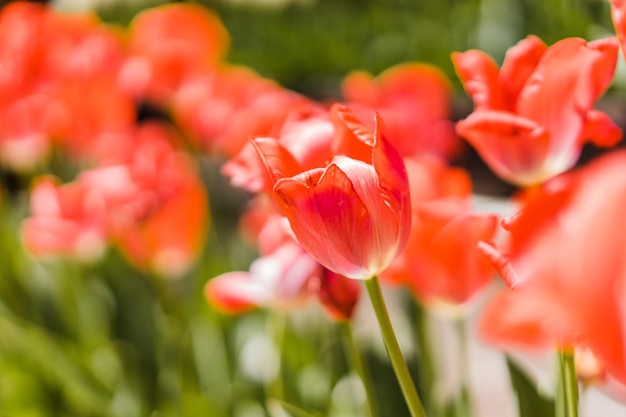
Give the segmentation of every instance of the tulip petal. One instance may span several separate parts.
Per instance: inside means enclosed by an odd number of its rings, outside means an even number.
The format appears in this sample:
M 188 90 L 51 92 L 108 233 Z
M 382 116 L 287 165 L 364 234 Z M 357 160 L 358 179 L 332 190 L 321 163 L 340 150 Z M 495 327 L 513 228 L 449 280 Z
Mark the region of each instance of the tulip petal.
M 277 140 L 270 138 L 255 138 L 251 141 L 257 152 L 259 157 L 266 168 L 269 178 L 270 183 L 274 184 L 279 180 L 283 178 L 290 177 L 302 172 L 302 168 L 288 150 L 281 145 Z
M 550 144 L 550 137 L 543 127 L 530 120 L 507 112 L 491 111 L 476 111 L 457 124 L 457 133 L 466 138 L 479 153 L 492 170 L 503 178 L 520 185 L 532 185 L 541 182 L 555 172 L 560 172 L 570 167 L 564 165 L 544 167 Z M 553 172 L 543 172 L 548 169 Z
M 224 313 L 237 314 L 241 314 L 257 307 L 265 305 L 272 297 L 271 292 L 257 283 L 255 283 L 247 272 L 234 271 L 225 273 L 210 280 L 205 286 L 205 295 L 208 301 L 215 307 Z
M 494 276 L 490 263 L 483 257 L 476 247 L 477 242 L 492 240 L 498 225 L 498 216 L 483 214 L 470 213 L 454 217 L 441 228 L 435 237 L 430 243 L 427 253 L 428 258 L 432 261 L 433 267 L 430 272 L 429 280 L 431 281 L 432 291 L 440 297 L 458 304 L 464 303 L 481 290 L 490 282 Z
M 508 50 L 500 71 L 500 80 L 501 84 L 506 90 L 508 94 L 507 98 L 511 103 L 515 103 L 526 82 L 536 68 L 540 60 L 548 48 L 539 38 L 531 35 Z
M 599 147 L 611 147 L 617 144 L 622 139 L 623 133 L 620 127 L 615 124 L 606 113 L 596 110 L 591 110 L 587 115 L 587 116 L 580 139 L 582 143 L 588 141 Z
M 462 82 L 466 91 L 473 101 L 476 109 L 508 110 L 505 100 L 501 92 L 499 80 L 499 68 L 493 59 L 483 52 L 478 50 L 470 50 L 462 53 L 454 52 L 451 57 L 458 76 Z
M 552 154 L 558 155 L 563 165 L 578 157 L 578 141 L 583 129 L 584 116 L 592 107 L 597 98 L 607 86 L 607 81 L 612 78 L 615 68 L 617 48 L 610 48 L 611 42 L 588 44 L 581 38 L 567 38 L 553 45 L 547 50 L 532 76 L 528 80 L 517 102 L 517 110 L 519 115 L 530 119 L 547 129 L 552 139 L 550 145 Z
M 376 271 L 370 271 L 368 267 L 374 260 L 370 258 L 377 252 L 371 248 L 377 247 L 375 224 L 365 204 L 357 195 L 355 188 L 347 175 L 336 164 L 331 164 L 324 170 L 309 171 L 293 178 L 285 178 L 278 181 L 274 189 L 282 212 L 289 220 L 292 228 L 299 242 L 311 256 L 330 270 L 349 277 L 364 279 L 371 277 Z

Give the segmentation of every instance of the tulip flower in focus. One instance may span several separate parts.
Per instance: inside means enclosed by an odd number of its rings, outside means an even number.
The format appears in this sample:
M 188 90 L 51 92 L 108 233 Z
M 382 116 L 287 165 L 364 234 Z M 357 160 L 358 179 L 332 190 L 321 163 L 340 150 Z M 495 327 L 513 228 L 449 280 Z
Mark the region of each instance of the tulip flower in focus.
M 331 271 L 351 278 L 366 279 L 378 274 L 387 267 L 403 247 L 408 237 L 410 226 L 410 201 L 406 169 L 398 150 L 382 133 L 382 120 L 377 116 L 373 132 L 366 128 L 345 106 L 335 105 L 331 111 L 331 118 L 335 125 L 339 147 L 347 151 L 344 155 L 337 155 L 325 167 L 303 170 L 289 153 L 275 139 L 255 138 L 253 142 L 270 175 L 275 199 L 282 213 L 286 216 L 299 243 L 319 262 Z
M 578 38 L 566 38 L 548 47 L 537 37 L 529 36 L 508 51 L 501 69 L 483 52 L 476 50 L 453 54 L 452 58 L 457 72 L 475 106 L 474 112 L 457 124 L 457 133 L 468 140 L 481 156 L 493 172 L 509 182 L 522 186 L 537 185 L 572 167 L 577 160 L 584 143 L 589 142 L 602 147 L 614 146 L 621 138 L 622 133 L 606 114 L 592 108 L 595 102 L 604 92 L 612 81 L 616 64 L 618 44 L 614 37 L 588 42 Z
M 611 376 L 626 384 L 626 297 L 626 236 L 623 219 L 626 208 L 626 152 L 619 151 L 594 161 L 583 169 L 557 177 L 528 197 L 521 211 L 504 224 L 510 234 L 510 244 L 500 249 L 482 242 L 481 247 L 511 289 L 500 293 L 490 301 L 484 313 L 480 329 L 487 340 L 501 346 L 514 346 L 538 349 L 548 349 L 557 347 L 591 352 Z
M 447 161 L 458 153 L 460 145 L 459 139 L 454 132 L 454 124 L 449 120 L 451 108 L 451 85 L 444 73 L 436 67 L 425 64 L 402 64 L 389 68 L 374 79 L 370 74 L 360 71 L 351 72 L 342 83 L 342 92 L 349 107 L 364 121 L 370 121 L 376 110 L 385 121 L 385 126 L 390 138 L 397 144 L 403 157 L 428 154 L 438 156 Z

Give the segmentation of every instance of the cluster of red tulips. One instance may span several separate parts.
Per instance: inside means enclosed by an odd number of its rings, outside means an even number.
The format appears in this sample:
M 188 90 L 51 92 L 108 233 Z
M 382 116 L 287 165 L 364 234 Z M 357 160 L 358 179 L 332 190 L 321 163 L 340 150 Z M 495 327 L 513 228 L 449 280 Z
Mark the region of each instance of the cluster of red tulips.
M 475 107 L 471 114 L 456 124 L 451 121 L 451 83 L 437 67 L 417 62 L 397 65 L 376 76 L 353 71 L 342 81 L 342 102 L 324 104 L 284 88 L 249 69 L 227 63 L 229 36 L 218 17 L 202 7 L 181 2 L 144 10 L 125 28 L 107 26 L 92 15 L 65 15 L 39 4 L 14 2 L 0 12 L 0 160 L 4 170 L 37 177 L 30 191 L 30 213 L 20 227 L 25 248 L 37 257 L 67 257 L 83 262 L 96 262 L 113 245 L 137 268 L 169 277 L 183 276 L 193 265 L 205 243 L 209 221 L 209 196 L 199 168 L 203 158 L 222 159 L 222 174 L 251 196 L 240 227 L 260 254 L 247 271 L 231 271 L 207 279 L 206 296 L 210 305 L 225 313 L 240 314 L 256 308 L 295 309 L 316 298 L 333 319 L 350 323 L 366 287 L 376 312 L 390 358 L 412 416 L 436 414 L 433 398 L 420 398 L 408 372 L 387 314 L 379 284 L 405 287 L 425 310 L 458 317 L 493 284 L 498 289 L 481 307 L 478 329 L 482 338 L 499 347 L 520 347 L 557 352 L 562 376 L 556 396 L 558 417 L 578 416 L 578 378 L 601 385 L 626 385 L 626 152 L 613 151 L 582 168 L 570 172 L 586 143 L 609 148 L 622 140 L 622 130 L 594 104 L 613 83 L 621 39 L 626 47 L 626 1 L 610 0 L 617 36 L 591 41 L 570 37 L 548 46 L 532 35 L 510 48 L 501 67 L 479 49 L 452 53 L 453 65 Z M 462 138 L 471 144 L 495 174 L 521 189 L 514 199 L 515 216 L 506 219 L 474 208 L 470 174 L 450 163 L 462 150 Z M 576 364 L 582 354 L 593 359 L 593 370 Z M 63 159 L 63 173 L 54 170 L 59 154 Z M 160 117 L 143 117 L 146 107 Z

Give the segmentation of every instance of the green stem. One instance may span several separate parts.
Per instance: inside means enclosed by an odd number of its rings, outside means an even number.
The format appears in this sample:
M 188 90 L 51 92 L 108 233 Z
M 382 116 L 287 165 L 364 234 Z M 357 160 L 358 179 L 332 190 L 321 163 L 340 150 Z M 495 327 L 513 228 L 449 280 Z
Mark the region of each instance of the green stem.
M 345 338 L 345 343 L 350 363 L 359 375 L 362 381 L 366 393 L 368 406 L 369 417 L 379 417 L 379 411 L 377 397 L 373 381 L 366 362 L 363 357 L 354 339 L 350 323 L 347 321 L 340 322 Z
M 268 319 L 269 333 L 273 336 L 275 345 L 279 352 L 279 356 L 280 360 L 279 365 L 278 372 L 274 380 L 272 380 L 267 388 L 268 397 L 282 401 L 285 397 L 285 388 L 283 378 L 284 371 L 283 353 L 283 349 L 285 349 L 286 327 L 287 325 L 285 316 L 281 312 L 273 311 L 268 311 Z
M 575 367 L 573 353 L 562 349 L 559 352 L 559 378 L 556 402 L 556 417 L 578 417 L 578 404 L 579 400 L 578 383 Z
M 432 414 L 433 410 L 436 406 L 436 399 L 434 393 L 434 385 L 436 381 L 435 362 L 432 347 L 432 343 L 430 331 L 430 324 L 428 311 L 421 305 L 419 301 L 415 301 L 416 332 L 416 344 L 418 352 L 419 373 L 418 384 L 421 393 L 425 395 L 424 402 L 424 406 L 427 411 Z
M 469 382 L 470 374 L 468 352 L 468 340 L 466 324 L 466 320 L 462 317 L 455 320 L 456 329 L 459 341 L 459 353 L 461 377 L 457 401 L 457 416 L 469 417 L 473 415 L 472 409 L 472 405 L 469 391 L 470 381 Z
M 399 346 L 397 339 L 393 330 L 387 309 L 385 305 L 377 275 L 365 281 L 365 284 L 380 326 L 383 338 L 390 360 L 406 402 L 412 417 L 427 417 L 418 394 L 413 383 L 410 373 Z

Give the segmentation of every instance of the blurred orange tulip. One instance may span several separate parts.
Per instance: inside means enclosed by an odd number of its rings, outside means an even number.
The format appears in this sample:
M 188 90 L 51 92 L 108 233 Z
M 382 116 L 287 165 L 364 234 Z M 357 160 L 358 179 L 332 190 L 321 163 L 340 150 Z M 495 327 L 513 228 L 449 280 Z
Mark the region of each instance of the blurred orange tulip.
M 612 81 L 617 59 L 618 45 L 614 36 L 588 43 L 576 37 L 564 39 L 549 47 L 536 37 L 529 36 L 508 51 L 501 69 L 483 52 L 476 50 L 453 54 L 452 58 L 459 76 L 475 105 L 475 112 L 457 124 L 457 133 L 468 140 L 494 172 L 502 178 L 515 184 L 523 186 L 537 185 L 572 167 L 577 160 L 583 144 L 588 140 L 599 146 L 612 146 L 622 138 L 622 132 L 605 114 L 592 108 L 595 102 L 604 92 Z
M 626 383 L 626 269 L 626 236 L 623 219 L 626 208 L 626 152 L 619 151 L 595 161 L 583 169 L 557 177 L 530 195 L 519 213 L 504 224 L 510 233 L 510 244 L 502 249 L 483 243 L 479 245 L 512 290 L 499 293 L 487 306 L 481 324 L 481 332 L 489 341 L 501 345 L 513 345 L 543 349 L 556 347 L 589 349 L 610 374 Z

